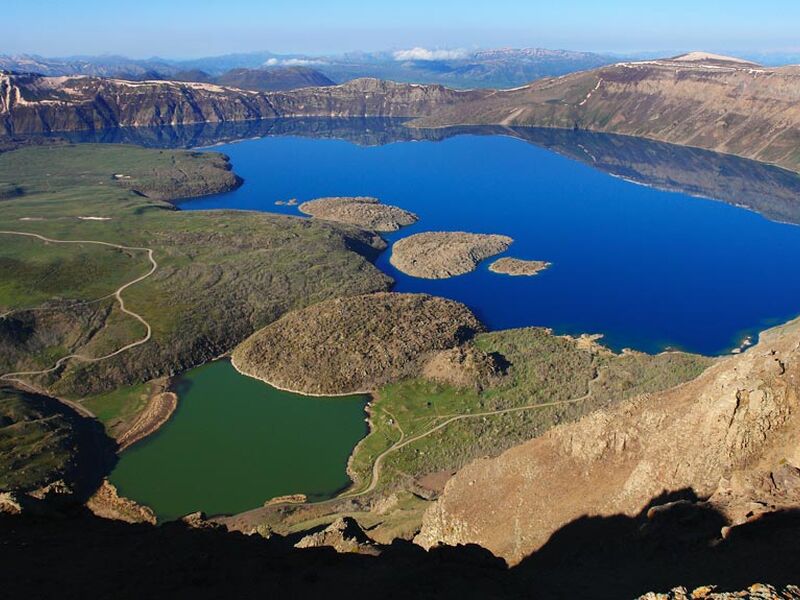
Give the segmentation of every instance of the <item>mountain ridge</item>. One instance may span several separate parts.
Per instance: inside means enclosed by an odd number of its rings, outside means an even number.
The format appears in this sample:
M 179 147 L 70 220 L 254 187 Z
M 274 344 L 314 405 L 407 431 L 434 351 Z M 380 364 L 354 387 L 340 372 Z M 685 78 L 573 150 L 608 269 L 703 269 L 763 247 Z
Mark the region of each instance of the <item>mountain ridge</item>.
M 711 150 L 770 163 L 795 171 L 800 170 L 800 67 L 765 67 L 732 58 L 701 52 L 665 59 L 627 62 L 540 80 L 516 88 L 456 90 L 437 84 L 408 84 L 370 78 L 355 79 L 335 86 L 306 88 L 280 92 L 258 92 L 215 84 L 171 81 L 131 81 L 83 76 L 44 77 L 30 74 L 0 73 L 0 122 L 7 135 L 138 126 L 180 125 L 286 117 L 399 117 L 416 119 L 411 126 L 429 128 L 481 125 L 519 126 L 585 130 L 619 134 Z
M 277 68 L 306 67 L 315 69 L 336 82 L 342 82 L 361 77 L 372 77 L 414 83 L 437 83 L 459 88 L 478 87 L 512 87 L 540 77 L 557 75 L 611 63 L 613 58 L 597 53 L 537 48 L 503 48 L 472 51 L 460 50 L 429 50 L 422 47 L 404 50 L 369 52 L 353 52 L 337 55 L 278 54 L 270 52 L 252 52 L 183 60 L 173 60 L 156 57 L 144 59 L 132 59 L 122 56 L 80 56 L 49 58 L 36 55 L 0 55 L 0 70 L 31 72 L 52 76 L 71 75 L 84 75 L 138 79 L 148 75 L 155 79 L 179 78 L 180 74 L 189 71 L 202 71 L 215 78 L 235 69 L 263 70 Z

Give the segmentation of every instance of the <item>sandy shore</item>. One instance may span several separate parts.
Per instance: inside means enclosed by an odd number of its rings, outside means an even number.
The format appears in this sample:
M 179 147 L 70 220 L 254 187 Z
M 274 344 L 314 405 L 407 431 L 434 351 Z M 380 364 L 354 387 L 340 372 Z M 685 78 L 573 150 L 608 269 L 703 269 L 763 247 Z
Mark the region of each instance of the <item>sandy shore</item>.
M 155 392 L 150 396 L 147 406 L 130 428 L 117 439 L 119 446 L 119 453 L 154 433 L 168 421 L 177 408 L 178 402 L 178 397 L 176 393 L 167 390 L 165 385 Z

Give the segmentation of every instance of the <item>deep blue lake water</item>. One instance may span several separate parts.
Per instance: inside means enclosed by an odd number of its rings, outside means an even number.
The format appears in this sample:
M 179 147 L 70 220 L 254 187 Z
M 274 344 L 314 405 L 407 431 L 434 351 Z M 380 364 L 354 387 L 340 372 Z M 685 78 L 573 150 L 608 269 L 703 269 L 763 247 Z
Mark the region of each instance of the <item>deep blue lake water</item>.
M 214 147 L 230 156 L 235 171 L 246 181 L 238 191 L 180 203 L 182 210 L 229 208 L 300 214 L 295 207 L 276 206 L 274 201 L 297 198 L 300 202 L 320 196 L 369 195 L 418 213 L 420 222 L 386 238 L 391 241 L 415 232 L 445 230 L 507 234 L 516 241 L 504 255 L 553 262 L 552 268 L 535 277 L 511 277 L 489 272 L 487 260 L 473 273 L 445 280 L 432 281 L 407 277 L 390 266 L 388 250 L 376 264 L 396 279 L 396 292 L 425 292 L 458 300 L 470 306 L 490 329 L 545 325 L 562 334 L 602 333 L 606 344 L 616 349 L 627 347 L 653 352 L 670 347 L 708 354 L 728 352 L 746 336 L 800 314 L 800 280 L 796 268 L 800 255 L 800 227 L 766 220 L 762 215 L 719 202 L 635 184 L 519 139 L 495 135 L 459 135 L 439 141 L 404 141 L 378 146 L 361 146 L 345 140 L 284 136 L 251 140 Z M 725 168 L 719 168 L 707 176 L 726 178 Z M 632 152 L 639 162 L 648 154 Z

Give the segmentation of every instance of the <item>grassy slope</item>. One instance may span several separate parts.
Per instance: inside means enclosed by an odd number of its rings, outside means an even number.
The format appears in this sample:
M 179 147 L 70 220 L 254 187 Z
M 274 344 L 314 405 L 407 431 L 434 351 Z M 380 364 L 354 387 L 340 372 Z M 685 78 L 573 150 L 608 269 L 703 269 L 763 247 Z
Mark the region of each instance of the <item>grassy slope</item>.
M 380 391 L 372 408 L 372 432 L 358 447 L 351 462 L 351 469 L 360 489 L 368 481 L 375 457 L 400 439 L 399 425 L 407 439 L 430 429 L 453 415 L 485 412 L 535 404 L 545 404 L 579 398 L 590 392 L 589 397 L 576 403 L 458 421 L 387 456 L 383 463 L 380 487 L 384 488 L 407 484 L 426 473 L 455 470 L 478 456 L 493 455 L 542 433 L 557 423 L 573 420 L 601 406 L 633 395 L 665 389 L 694 378 L 712 363 L 712 359 L 681 353 L 666 353 L 654 356 L 638 353 L 615 354 L 595 344 L 586 344 L 570 338 L 554 336 L 544 329 L 528 328 L 488 333 L 478 336 L 476 343 L 483 351 L 500 353 L 513 365 L 504 383 L 479 393 L 471 389 L 459 389 L 421 379 L 414 379 L 387 386 Z
M 160 386 L 155 382 L 150 382 L 122 387 L 113 391 L 81 399 L 81 404 L 90 410 L 104 426 L 109 435 L 116 437 L 129 429 L 141 411 L 146 408 L 151 393 Z
M 0 154 L 0 184 L 23 192 L 0 202 L 0 229 L 33 232 L 55 239 L 85 239 L 152 248 L 159 267 L 155 275 L 124 292 L 127 307 L 142 315 L 153 326 L 153 340 L 104 363 L 89 364 L 72 361 L 58 378 L 35 382 L 55 393 L 74 396 L 104 393 L 198 364 L 227 350 L 255 330 L 291 309 L 332 297 L 385 289 L 390 281 L 351 247 L 371 251 L 379 242 L 351 228 L 274 215 L 240 212 L 186 213 L 172 210 L 171 204 L 144 196 L 176 198 L 194 194 L 213 193 L 237 183 L 221 155 L 140 149 L 135 147 L 83 145 L 27 148 Z M 111 301 L 66 307 L 66 300 L 91 300 L 107 294 L 150 268 L 144 251 L 125 251 L 93 245 L 57 245 L 3 235 L 0 253 L 0 314 L 10 309 L 40 307 L 48 300 L 50 309 L 14 313 L 0 323 L 0 372 L 45 366 L 56 357 L 79 350 L 92 357 L 140 338 L 144 327 L 119 312 Z M 105 217 L 109 221 L 81 220 L 79 216 Z

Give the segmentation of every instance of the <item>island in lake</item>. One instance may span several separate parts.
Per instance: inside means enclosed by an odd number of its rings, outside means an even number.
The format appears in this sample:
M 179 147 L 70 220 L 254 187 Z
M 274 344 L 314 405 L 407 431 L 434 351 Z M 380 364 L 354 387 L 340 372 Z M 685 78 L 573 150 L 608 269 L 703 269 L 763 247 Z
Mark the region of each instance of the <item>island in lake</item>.
M 401 239 L 393 245 L 390 263 L 404 273 L 414 277 L 429 279 L 444 279 L 473 271 L 482 260 L 505 251 L 513 243 L 513 239 L 507 236 L 494 234 L 480 234 L 461 232 L 424 232 Z
M 503 257 L 496 260 L 489 265 L 489 270 L 495 273 L 513 276 L 534 276 L 550 267 L 551 263 L 545 261 L 533 260 L 526 260 L 510 257 Z

